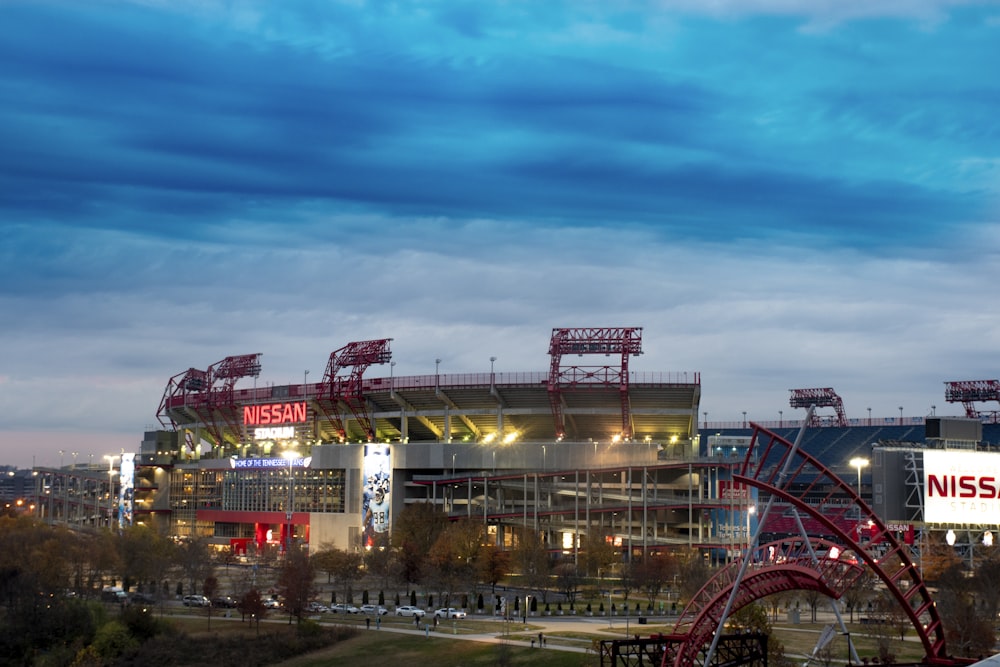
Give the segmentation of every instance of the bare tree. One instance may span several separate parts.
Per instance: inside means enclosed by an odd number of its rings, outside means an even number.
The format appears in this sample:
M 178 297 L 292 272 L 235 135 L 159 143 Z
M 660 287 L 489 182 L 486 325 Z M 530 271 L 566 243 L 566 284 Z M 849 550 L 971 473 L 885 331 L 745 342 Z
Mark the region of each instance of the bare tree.
M 315 567 L 302 547 L 292 547 L 287 550 L 286 555 L 279 572 L 278 581 L 278 586 L 284 598 L 286 608 L 290 614 L 289 624 L 293 616 L 299 624 L 308 605 L 315 593 L 314 583 L 315 575 Z

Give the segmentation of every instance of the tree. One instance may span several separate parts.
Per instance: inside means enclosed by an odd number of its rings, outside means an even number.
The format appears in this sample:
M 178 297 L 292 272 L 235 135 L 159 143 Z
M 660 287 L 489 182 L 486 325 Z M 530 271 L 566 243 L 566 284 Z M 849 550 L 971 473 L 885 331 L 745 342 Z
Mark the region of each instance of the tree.
M 203 585 L 203 594 L 210 602 L 210 603 L 207 609 L 208 623 L 208 627 L 210 630 L 211 624 L 212 610 L 214 606 L 213 602 L 212 602 L 218 591 L 219 585 L 218 580 L 215 576 L 211 575 L 205 578 Z
M 600 533 L 588 533 L 583 540 L 579 558 L 582 571 L 588 576 L 599 576 L 607 573 L 610 567 L 617 559 L 617 553 L 614 547 Z
M 574 604 L 579 594 L 579 591 L 582 580 L 578 573 L 575 565 L 571 562 L 566 562 L 558 564 L 554 569 L 556 586 L 570 604 Z
M 422 583 L 424 574 L 423 567 L 426 556 L 448 522 L 447 514 L 429 503 L 415 503 L 406 505 L 394 522 L 394 528 L 392 532 L 392 545 L 398 556 L 400 567 L 400 576 L 407 584 Z
M 260 621 L 266 617 L 268 610 L 259 591 L 252 588 L 245 593 L 237 603 L 237 607 L 243 617 L 250 615 L 251 623 L 256 622 L 256 630 L 258 637 L 260 634 Z
M 876 581 L 876 577 L 867 567 L 851 584 L 845 591 L 842 597 L 843 601 L 850 613 L 850 622 L 854 623 L 854 615 L 856 610 L 860 608 L 869 600 Z
M 491 593 L 495 593 L 497 583 L 509 572 L 511 564 L 511 554 L 491 543 L 480 547 L 480 551 L 477 559 L 478 573 L 479 580 L 491 584 Z
M 280 568 L 277 585 L 284 598 L 286 607 L 289 612 L 289 624 L 293 616 L 297 623 L 301 623 L 304 612 L 315 593 L 314 583 L 315 575 L 315 569 L 310 558 L 301 546 L 293 546 L 286 551 L 285 558 Z
M 515 568 L 520 571 L 526 588 L 533 589 L 539 592 L 543 598 L 543 602 L 547 601 L 548 590 L 546 585 L 549 579 L 551 566 L 547 551 L 542 543 L 540 535 L 526 528 L 522 528 L 518 533 L 518 539 L 512 555 L 512 560 Z
M 637 587 L 645 593 L 649 607 L 653 606 L 657 596 L 678 571 L 678 564 L 676 558 L 671 554 L 661 555 L 650 554 L 632 569 Z
M 476 570 L 476 560 L 483 542 L 484 532 L 481 522 L 464 519 L 449 524 L 441 531 L 427 555 L 427 561 L 430 566 L 430 577 L 438 587 L 438 593 L 447 593 L 449 601 L 452 594 L 464 589 L 472 584 Z
M 175 553 L 177 562 L 188 584 L 186 589 L 191 592 L 198 591 L 198 584 L 213 574 L 214 569 L 209 548 L 207 541 L 201 538 L 193 538 L 180 543 Z
M 972 657 L 984 654 L 991 649 L 995 642 L 995 634 L 993 616 L 987 616 L 989 605 L 976 604 L 980 592 L 992 597 L 996 592 L 981 592 L 977 580 L 966 576 L 964 565 L 956 564 L 941 573 L 938 579 L 937 609 L 944 625 L 946 639 L 950 648 L 954 653 L 967 657 Z

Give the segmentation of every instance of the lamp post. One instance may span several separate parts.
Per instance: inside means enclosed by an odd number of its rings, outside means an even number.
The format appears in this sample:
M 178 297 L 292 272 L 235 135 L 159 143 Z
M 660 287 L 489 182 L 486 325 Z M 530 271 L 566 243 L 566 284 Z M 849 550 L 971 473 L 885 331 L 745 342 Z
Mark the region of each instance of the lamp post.
M 899 406 L 900 418 L 899 424 L 902 425 L 903 423 L 903 406 Z
M 491 382 L 494 375 L 494 365 L 497 358 L 496 356 L 492 356 L 490 357 L 491 369 Z
M 743 428 L 746 428 L 747 424 L 746 420 L 746 416 L 747 412 L 745 411 L 742 412 L 743 418 Z
M 868 416 L 868 426 L 870 426 L 872 425 L 871 416 L 871 410 L 873 410 L 869 407 L 867 408 Z
M 294 499 L 293 482 L 293 463 L 298 457 L 298 453 L 293 450 L 285 450 L 282 455 L 288 462 L 288 500 L 286 510 L 286 529 L 285 550 L 286 556 L 292 544 L 293 522 L 293 503 Z
M 396 364 L 395 360 L 390 363 L 390 389 L 394 391 L 394 367 Z
M 704 418 L 704 427 L 707 431 L 708 425 L 708 412 L 704 410 L 703 414 Z
M 783 428 L 783 411 L 779 409 L 779 428 Z
M 747 549 L 748 555 L 748 558 L 750 549 L 754 546 L 751 543 L 751 517 L 756 511 L 756 507 L 753 505 L 749 505 L 747 509 L 746 522 Z
M 109 499 L 109 512 L 108 525 L 110 531 L 112 529 L 113 511 L 113 502 L 114 498 L 113 487 L 114 463 L 119 457 L 119 455 L 105 455 L 104 457 L 109 463 L 108 475 L 109 483 L 108 489 Z
M 859 498 L 862 496 L 862 483 L 861 476 L 863 468 L 869 465 L 869 461 L 867 458 L 859 457 L 850 458 L 849 464 L 857 469 L 857 490 Z

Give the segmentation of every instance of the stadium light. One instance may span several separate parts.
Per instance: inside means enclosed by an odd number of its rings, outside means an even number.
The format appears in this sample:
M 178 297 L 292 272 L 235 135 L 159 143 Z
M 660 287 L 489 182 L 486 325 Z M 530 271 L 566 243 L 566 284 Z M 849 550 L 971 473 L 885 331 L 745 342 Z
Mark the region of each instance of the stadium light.
M 859 498 L 862 496 L 862 485 L 861 476 L 863 468 L 869 465 L 870 461 L 866 458 L 860 457 L 855 457 L 850 459 L 849 464 L 857 469 L 857 490 Z

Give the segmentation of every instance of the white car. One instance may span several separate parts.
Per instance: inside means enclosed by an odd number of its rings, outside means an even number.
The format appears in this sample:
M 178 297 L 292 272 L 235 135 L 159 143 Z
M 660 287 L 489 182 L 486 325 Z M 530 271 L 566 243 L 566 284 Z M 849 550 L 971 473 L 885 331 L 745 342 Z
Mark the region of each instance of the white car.
M 340 613 L 355 614 L 359 613 L 359 609 L 353 605 L 347 604 L 336 604 L 330 607 L 329 611 L 333 613 Z
M 184 606 L 195 607 L 206 607 L 210 606 L 210 602 L 208 598 L 202 595 L 185 595 L 182 601 Z
M 425 611 L 417 607 L 408 605 L 396 607 L 395 614 L 399 616 L 416 617 L 421 618 L 425 615 Z
M 466 612 L 455 608 L 442 608 L 435 610 L 434 615 L 436 618 L 455 619 L 462 619 L 466 618 Z
M 278 600 L 271 598 L 267 598 L 263 600 L 263 607 L 270 609 L 278 609 L 282 606 Z
M 306 611 L 310 613 L 325 613 L 331 611 L 328 607 L 320 603 L 316 602 L 310 602 L 306 607 Z
M 385 607 L 377 605 L 369 604 L 365 604 L 360 607 L 360 612 L 365 614 L 384 615 L 388 613 L 388 611 Z

